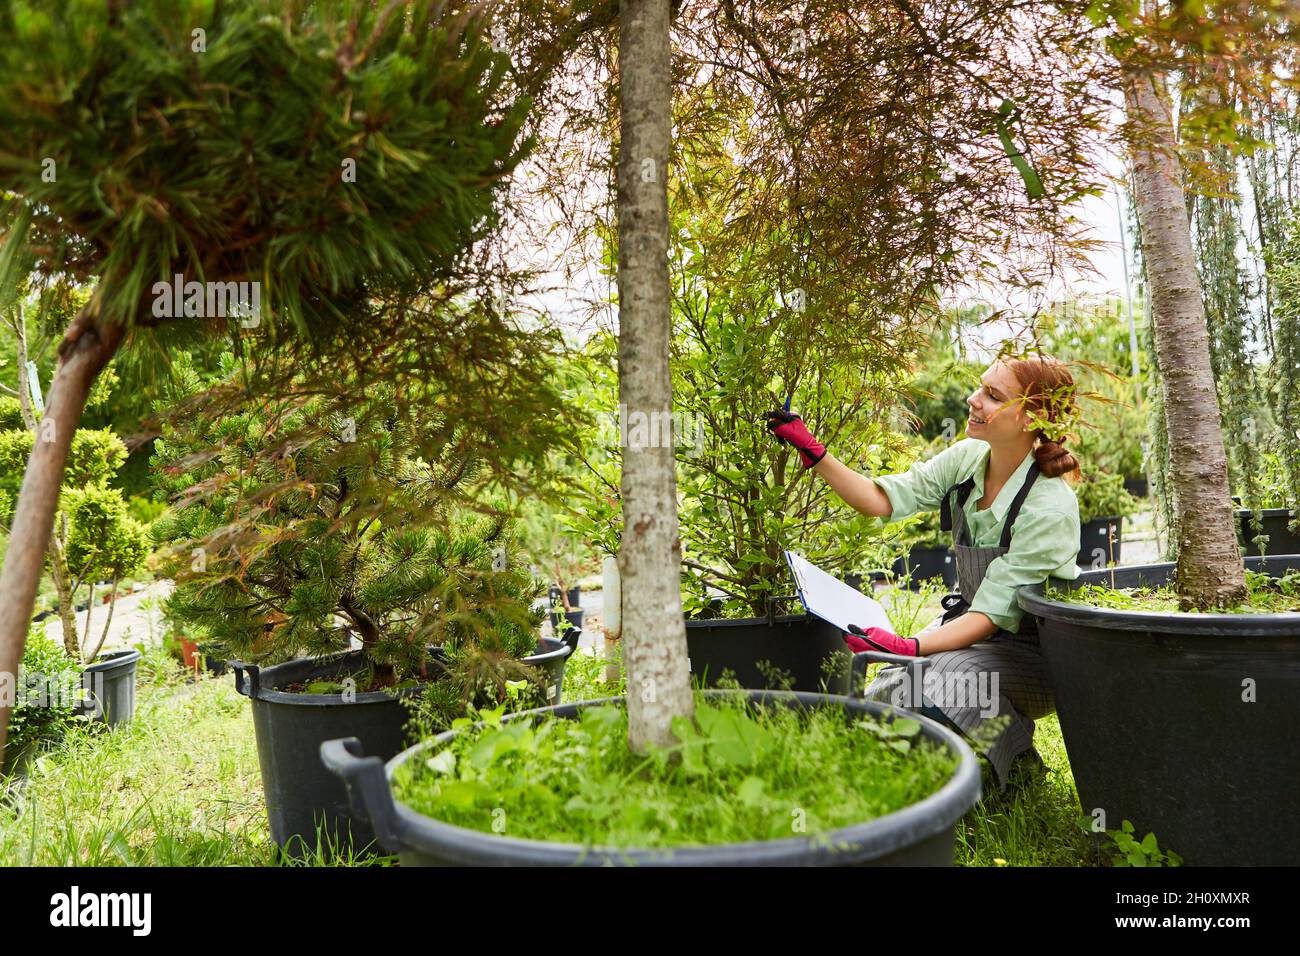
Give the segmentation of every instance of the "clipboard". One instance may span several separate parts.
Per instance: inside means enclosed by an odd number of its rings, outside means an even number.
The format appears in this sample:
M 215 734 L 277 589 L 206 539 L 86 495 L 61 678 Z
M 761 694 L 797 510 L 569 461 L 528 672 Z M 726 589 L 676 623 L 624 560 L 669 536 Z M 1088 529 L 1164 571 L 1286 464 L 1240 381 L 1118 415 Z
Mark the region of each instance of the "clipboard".
M 842 632 L 849 632 L 848 624 L 855 624 L 864 630 L 875 625 L 894 632 L 894 627 L 882 605 L 871 597 L 860 592 L 821 569 L 797 553 L 786 550 L 784 554 L 797 588 L 799 597 L 807 612 L 838 627 Z

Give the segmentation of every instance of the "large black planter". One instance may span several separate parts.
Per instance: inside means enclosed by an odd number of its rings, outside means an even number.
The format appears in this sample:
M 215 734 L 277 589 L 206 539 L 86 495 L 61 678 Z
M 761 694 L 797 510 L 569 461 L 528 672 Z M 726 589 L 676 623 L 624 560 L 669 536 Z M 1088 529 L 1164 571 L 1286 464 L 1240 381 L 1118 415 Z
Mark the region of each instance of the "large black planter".
M 1039 585 L 1019 590 L 1019 605 L 1037 620 L 1041 645 L 1051 668 L 1059 719 L 1084 814 L 1104 810 L 1106 829 L 1119 829 L 1124 818 L 1133 822 L 1138 837 L 1154 831 L 1161 847 L 1172 849 L 1193 865 L 1300 865 L 1300 814 L 1293 812 L 1300 759 L 1294 736 L 1300 724 L 1300 614 L 1188 614 L 1111 610 L 1046 600 Z M 1114 586 L 1163 585 L 1175 566 L 1166 563 L 1114 570 Z M 1300 556 L 1247 560 L 1247 567 L 1275 574 L 1300 566 Z M 1082 573 L 1078 584 L 1111 584 L 1111 570 Z
M 1095 518 L 1081 524 L 1080 549 L 1077 562 L 1080 567 L 1091 568 L 1103 568 L 1112 562 L 1117 566 L 1121 561 L 1122 518 L 1117 516 Z
M 452 731 L 414 746 L 385 763 L 366 753 L 356 739 L 333 740 L 321 746 L 321 758 L 347 783 L 357 815 L 372 820 L 381 844 L 399 855 L 403 866 L 474 865 L 609 866 L 895 865 L 935 866 L 952 864 L 955 826 L 980 797 L 980 772 L 974 753 L 956 734 L 928 719 L 879 703 L 826 695 L 748 691 L 751 702 L 810 707 L 840 706 L 850 721 L 860 715 L 909 716 L 920 721 L 925 738 L 945 745 L 960 760 L 954 774 L 941 789 L 915 804 L 872 821 L 847 827 L 819 837 L 795 837 L 766 841 L 659 849 L 587 847 L 494 835 L 447 824 L 417 812 L 393 799 L 390 783 L 394 771 L 408 760 L 418 759 L 456 733 Z M 507 719 L 532 719 L 542 714 L 573 719 L 583 707 L 619 702 L 619 697 L 521 713 Z M 710 696 L 728 694 L 724 691 L 709 691 Z
M 346 793 L 339 780 L 320 763 L 319 749 L 322 742 L 342 735 L 359 738 L 368 751 L 388 759 L 408 745 L 405 728 L 411 714 L 403 700 L 419 693 L 422 687 L 354 694 L 349 700 L 340 694 L 287 693 L 279 688 L 306 681 L 337 678 L 353 672 L 363 659 L 363 651 L 349 651 L 318 659 L 304 658 L 265 668 L 236 661 L 227 662 L 234 671 L 237 691 L 251 699 L 256 742 L 272 839 L 292 857 L 319 849 L 327 853 L 347 850 L 364 851 L 375 839 L 369 824 L 350 815 Z M 551 701 L 560 701 L 564 665 L 570 651 L 560 640 L 540 639 L 539 654 L 521 659 L 544 673 Z M 442 648 L 430 648 L 431 658 L 437 665 Z
M 111 727 L 127 722 L 134 716 L 137 666 L 142 654 L 137 650 L 131 649 L 106 653 L 91 664 L 84 667 L 82 674 L 82 686 L 85 691 L 85 700 L 81 706 L 81 713 L 95 720 L 102 721 Z
M 752 618 L 685 621 L 690 672 L 703 686 L 714 687 L 727 669 L 732 672 L 742 688 L 766 689 L 772 683 L 758 666 L 763 661 L 792 676 L 791 690 L 815 693 L 825 690 L 834 694 L 847 692 L 850 656 L 841 633 L 836 627 L 810 615 L 772 615 L 765 618 Z M 828 675 L 827 666 L 834 666 L 834 672 Z M 830 658 L 832 665 L 824 664 Z
M 907 558 L 896 559 L 893 566 L 894 575 L 900 584 L 912 590 L 919 588 L 921 581 L 936 577 L 941 577 L 945 587 L 951 591 L 956 588 L 957 580 L 955 559 L 951 547 L 939 547 L 937 548 L 912 548 Z
M 1289 531 L 1288 526 L 1292 516 L 1291 512 L 1285 509 L 1262 509 L 1261 520 L 1257 525 L 1253 512 L 1246 510 L 1237 510 L 1237 517 L 1240 543 L 1246 548 L 1246 557 L 1259 556 L 1259 548 L 1256 539 L 1260 534 L 1266 534 L 1269 539 L 1264 553 L 1271 556 L 1300 554 L 1300 534 Z

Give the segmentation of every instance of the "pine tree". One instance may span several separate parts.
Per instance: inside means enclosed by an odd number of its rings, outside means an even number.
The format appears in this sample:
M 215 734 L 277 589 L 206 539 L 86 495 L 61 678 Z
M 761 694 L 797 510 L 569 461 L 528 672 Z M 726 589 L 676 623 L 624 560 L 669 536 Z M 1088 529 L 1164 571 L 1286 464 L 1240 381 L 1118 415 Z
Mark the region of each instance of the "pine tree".
M 427 672 L 427 645 L 442 645 L 452 664 L 485 655 L 503 661 L 533 653 L 543 611 L 530 606 L 542 589 L 521 558 L 508 521 L 484 500 L 474 459 L 449 443 L 437 457 L 426 457 L 421 446 L 430 421 L 399 418 L 391 387 L 377 386 L 362 405 L 309 396 L 250 397 L 241 411 L 173 417 L 156 446 L 152 465 L 160 490 L 178 505 L 154 524 L 155 543 L 169 548 L 163 570 L 178 580 L 167 607 L 173 618 L 202 629 L 218 652 L 266 663 L 345 650 L 358 638 L 370 672 L 365 684 L 382 687 Z M 198 388 L 197 375 L 181 363 L 181 390 Z M 235 371 L 228 355 L 226 372 Z

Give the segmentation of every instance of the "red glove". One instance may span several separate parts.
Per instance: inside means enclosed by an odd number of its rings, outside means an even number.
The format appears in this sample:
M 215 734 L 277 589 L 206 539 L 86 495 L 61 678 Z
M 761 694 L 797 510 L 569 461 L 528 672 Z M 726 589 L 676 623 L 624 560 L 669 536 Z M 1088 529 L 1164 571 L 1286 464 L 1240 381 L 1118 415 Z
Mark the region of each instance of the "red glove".
M 865 631 L 857 625 L 848 625 L 852 633 L 843 635 L 843 639 L 854 653 L 873 650 L 904 656 L 920 656 L 919 640 L 915 638 L 902 638 L 884 628 L 872 627 Z
M 826 447 L 818 442 L 808 429 L 799 416 L 781 409 L 765 412 L 768 429 L 778 437 L 798 450 L 805 469 L 811 468 L 826 455 Z

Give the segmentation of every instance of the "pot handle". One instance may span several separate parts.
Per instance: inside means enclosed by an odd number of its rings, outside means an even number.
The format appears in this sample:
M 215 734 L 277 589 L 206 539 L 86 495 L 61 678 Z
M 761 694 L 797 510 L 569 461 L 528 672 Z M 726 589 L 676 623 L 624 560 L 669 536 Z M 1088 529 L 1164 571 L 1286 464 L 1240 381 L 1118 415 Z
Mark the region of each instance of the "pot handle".
M 324 765 L 344 782 L 353 813 L 360 819 L 369 820 L 379 843 L 390 852 L 396 852 L 402 848 L 398 830 L 398 819 L 389 784 L 384 771 L 384 762 L 375 756 L 365 757 L 362 753 L 362 746 L 358 738 L 350 737 L 325 741 L 320 746 L 320 756 Z
M 904 664 L 908 669 L 907 679 L 913 687 L 922 686 L 924 668 L 929 662 L 928 658 L 900 655 L 877 651 L 864 651 L 853 654 L 849 678 L 849 698 L 865 698 L 865 676 L 867 663 L 879 663 Z
M 238 693 L 253 698 L 257 697 L 260 691 L 260 669 L 257 665 L 235 660 L 231 660 L 227 662 L 234 674 L 235 686 Z M 244 688 L 244 676 L 248 677 L 248 689 Z
M 781 601 L 798 600 L 798 594 L 792 595 L 775 595 L 767 597 L 767 622 L 770 626 L 774 623 L 776 603 Z

